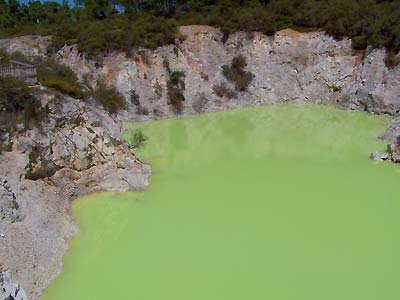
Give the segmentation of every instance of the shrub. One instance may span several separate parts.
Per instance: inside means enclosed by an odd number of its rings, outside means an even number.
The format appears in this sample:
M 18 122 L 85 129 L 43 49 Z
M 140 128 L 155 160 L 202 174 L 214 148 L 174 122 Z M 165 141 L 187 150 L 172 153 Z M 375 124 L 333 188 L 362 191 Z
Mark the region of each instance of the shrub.
M 170 74 L 169 82 L 168 80 L 167 85 L 169 87 L 175 87 L 182 90 L 185 90 L 185 83 L 184 81 L 185 77 L 185 73 L 181 71 L 175 71 Z
M 100 84 L 98 88 L 94 91 L 93 95 L 96 101 L 102 105 L 109 113 L 114 114 L 118 113 L 121 109 L 126 109 L 126 103 L 124 97 L 113 88 L 107 88 L 104 84 Z
M 44 59 L 40 57 L 37 57 L 33 59 L 28 58 L 19 52 L 8 53 L 3 50 L 0 50 L 0 65 L 5 66 L 9 65 L 11 59 L 35 65 L 37 69 L 37 77 L 39 82 L 43 85 L 47 87 L 56 89 L 63 93 L 65 93 L 75 98 L 79 98 L 83 97 L 82 86 L 78 83 L 78 79 L 76 75 L 73 70 L 66 66 L 59 64 L 54 61 L 50 59 Z
M 75 74 L 73 70 L 66 66 L 59 64 L 52 60 L 48 59 L 44 59 L 38 58 L 36 60 L 38 81 L 45 86 L 50 88 L 54 88 L 75 98 L 83 98 L 83 93 L 82 88 L 78 81 L 77 75 Z
M 167 94 L 168 94 L 169 104 L 172 105 L 176 113 L 181 113 L 183 109 L 183 101 L 185 101 L 185 98 L 182 91 L 176 88 L 169 88 Z
M 30 126 L 39 124 L 46 116 L 46 111 L 42 106 L 39 100 L 34 95 L 32 91 L 25 82 L 11 77 L 0 77 L 0 128 L 11 134 L 16 130 L 16 125 L 21 123 L 26 131 Z
M 0 49 L 0 66 L 6 67 L 10 66 L 10 60 L 16 60 L 25 63 L 29 64 L 33 64 L 33 62 L 21 53 L 22 52 L 17 51 L 10 53 L 9 53 L 3 49 Z
M 140 147 L 147 139 L 140 129 L 136 129 L 134 132 L 130 132 L 127 138 L 127 142 L 130 149 L 134 149 Z
M 181 113 L 183 109 L 183 101 L 185 101 L 185 98 L 183 92 L 185 89 L 185 83 L 184 81 L 185 77 L 185 73 L 181 71 L 175 71 L 170 74 L 170 77 L 167 83 L 167 94 L 169 102 L 168 103 L 173 106 L 174 109 L 176 113 Z
M 48 49 L 53 52 L 65 45 L 77 44 L 79 50 L 85 53 L 88 57 L 101 59 L 103 55 L 118 50 L 128 52 L 133 48 L 142 47 L 153 49 L 159 46 L 173 43 L 177 32 L 177 28 L 175 20 L 161 16 L 157 16 L 147 13 L 129 15 L 121 15 L 117 17 L 109 18 L 102 20 L 89 20 L 78 22 L 72 22 L 67 25 L 55 25 L 53 31 L 51 44 Z
M 217 96 L 221 98 L 225 97 L 229 99 L 235 98 L 237 97 L 237 93 L 226 85 L 226 83 L 222 83 L 213 86 L 213 90 Z
M 63 93 L 65 93 L 69 95 L 74 98 L 81 98 L 83 97 L 83 93 L 81 89 L 78 86 L 62 80 L 60 79 L 52 79 L 44 80 L 42 79 L 41 83 L 45 86 L 50 87 L 48 88 L 53 88 Z
M 146 107 L 139 105 L 136 110 L 138 114 L 143 115 L 147 115 L 149 114 L 149 110 Z
M 396 67 L 400 64 L 400 57 L 396 56 L 397 55 L 393 52 L 389 52 L 386 54 L 385 61 L 385 65 L 389 68 L 387 69 L 392 69 Z
M 247 65 L 246 58 L 241 55 L 234 57 L 230 66 L 226 65 L 222 66 L 222 72 L 228 81 L 234 83 L 236 91 L 246 91 L 248 87 L 254 76 L 251 72 L 245 71 L 244 69 Z

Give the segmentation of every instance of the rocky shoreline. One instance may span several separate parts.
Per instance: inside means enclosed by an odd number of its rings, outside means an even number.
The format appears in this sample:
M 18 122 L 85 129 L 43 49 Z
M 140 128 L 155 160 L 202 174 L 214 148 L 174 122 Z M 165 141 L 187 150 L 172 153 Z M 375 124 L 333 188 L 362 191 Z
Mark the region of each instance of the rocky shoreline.
M 393 159 L 400 149 L 397 138 L 400 134 L 400 122 L 398 118 L 400 107 L 400 66 L 390 70 L 384 64 L 385 51 L 368 49 L 364 52 L 351 50 L 351 40 L 337 41 L 322 32 L 300 33 L 288 29 L 278 32 L 273 36 L 267 36 L 257 33 L 236 33 L 224 43 L 220 30 L 206 26 L 183 26 L 180 31 L 185 40 L 177 40 L 175 44 L 153 50 L 139 49 L 129 55 L 122 53 L 112 53 L 105 57 L 101 64 L 88 59 L 73 46 L 66 46 L 53 56 L 58 62 L 69 66 L 90 86 L 94 86 L 101 79 L 124 95 L 129 109 L 118 116 L 112 116 L 93 103 L 74 99 L 43 88 L 41 96 L 42 103 L 48 106 L 50 118 L 42 127 L 31 130 L 12 141 L 12 151 L 0 155 L 0 264 L 8 269 L 7 282 L 17 282 L 22 285 L 30 299 L 36 299 L 62 270 L 62 258 L 68 246 L 68 241 L 78 230 L 70 214 L 70 204 L 72 200 L 85 194 L 102 191 L 123 191 L 144 189 L 147 185 L 151 170 L 134 156 L 122 140 L 122 121 L 131 120 L 139 121 L 172 117 L 176 115 L 167 98 L 168 68 L 185 73 L 184 101 L 182 115 L 187 115 L 252 105 L 260 105 L 283 101 L 315 103 L 378 114 L 387 115 L 391 122 L 387 131 L 381 138 L 394 145 L 387 155 L 377 154 L 372 158 Z M 247 70 L 253 73 L 254 77 L 247 91 L 239 93 L 237 98 L 220 97 L 213 91 L 214 84 L 222 83 L 231 84 L 221 75 L 221 66 L 228 63 L 239 53 L 247 58 Z M 27 36 L 19 38 L 0 40 L 0 47 L 10 51 L 19 51 L 27 55 L 47 56 L 46 49 L 50 37 Z
M 13 138 L 12 143 L 12 151 L 1 153 L 0 160 L 0 264 L 9 270 L 13 282 L 21 284 L 31 300 L 37 298 L 49 284 L 62 270 L 62 258 L 68 247 L 68 241 L 77 231 L 77 227 L 70 213 L 71 201 L 86 194 L 104 191 L 116 191 L 143 190 L 147 185 L 151 171 L 150 167 L 140 162 L 130 151 L 122 139 L 121 132 L 122 124 L 119 119 L 115 119 L 103 110 L 82 101 L 59 95 L 56 102 L 52 91 L 44 90 L 41 99 L 48 108 L 50 118 L 39 127 Z

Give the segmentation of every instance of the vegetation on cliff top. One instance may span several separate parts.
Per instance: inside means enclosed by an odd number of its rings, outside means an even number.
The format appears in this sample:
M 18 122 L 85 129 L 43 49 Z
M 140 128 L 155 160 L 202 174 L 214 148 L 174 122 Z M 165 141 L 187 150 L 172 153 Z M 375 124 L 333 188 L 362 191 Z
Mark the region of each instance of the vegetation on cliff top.
M 365 0 L 361 1 L 333 0 L 195 0 L 117 0 L 110 1 L 96 0 L 79 0 L 72 7 L 66 3 L 32 1 L 27 3 L 16 0 L 3 0 L 0 4 L 0 37 L 28 34 L 53 34 L 52 48 L 57 49 L 64 45 L 77 43 L 81 51 L 85 51 L 89 56 L 115 50 L 128 50 L 133 47 L 142 46 L 152 48 L 173 42 L 177 29 L 177 25 L 204 24 L 220 27 L 225 34 L 225 40 L 230 33 L 238 31 L 258 31 L 267 34 L 272 34 L 278 30 L 290 27 L 299 30 L 309 30 L 322 29 L 337 38 L 352 37 L 354 49 L 364 49 L 369 45 L 376 48 L 386 47 L 389 51 L 388 65 L 392 66 L 395 61 L 392 56 L 400 50 L 400 0 Z
M 0 66 L 10 66 L 10 60 L 16 60 L 35 65 L 37 69 L 37 78 L 40 83 L 46 87 L 53 88 L 74 98 L 83 98 L 83 87 L 79 84 L 77 75 L 69 67 L 57 63 L 53 60 L 40 57 L 27 57 L 19 52 L 8 53 L 0 48 Z
M 0 77 L 0 153 L 4 150 L 10 150 L 6 149 L 12 145 L 6 142 L 2 139 L 6 136 L 12 136 L 16 130 L 22 132 L 33 126 L 38 124 L 45 119 L 47 114 L 46 107 L 42 107 L 41 101 L 36 98 L 32 89 L 28 87 L 26 83 L 12 77 Z
M 19 132 L 21 133 L 35 126 L 40 128 L 49 113 L 48 105 L 42 105 L 40 98 L 40 89 L 35 86 L 28 86 L 25 82 L 12 77 L 0 76 L 0 153 L 5 150 L 8 151 L 12 148 L 12 137 Z M 57 63 L 53 60 L 40 57 L 27 57 L 18 52 L 10 53 L 0 49 L 0 66 L 9 66 L 11 59 L 17 60 L 35 65 L 37 69 L 37 79 L 42 85 L 55 90 L 55 94 L 59 93 L 66 94 L 72 97 L 85 100 L 89 98 L 93 98 L 98 103 L 102 105 L 109 113 L 113 114 L 126 107 L 125 98 L 113 88 L 108 88 L 103 84 L 100 83 L 96 89 L 92 90 L 82 85 L 74 71 L 68 67 Z M 138 95 L 133 90 L 131 98 L 138 98 Z

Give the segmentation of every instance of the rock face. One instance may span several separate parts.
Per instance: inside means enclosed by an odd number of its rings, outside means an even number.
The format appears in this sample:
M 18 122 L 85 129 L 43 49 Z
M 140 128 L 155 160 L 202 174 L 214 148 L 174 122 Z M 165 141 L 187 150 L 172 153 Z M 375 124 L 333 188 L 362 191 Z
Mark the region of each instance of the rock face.
M 298 101 L 320 103 L 384 114 L 398 115 L 400 108 L 400 66 L 390 70 L 384 65 L 385 51 L 380 49 L 368 49 L 364 51 L 354 51 L 351 47 L 351 40 L 345 39 L 338 41 L 323 32 L 301 33 L 288 29 L 277 32 L 274 36 L 267 36 L 260 33 L 245 33 L 241 32 L 231 35 L 225 43 L 222 42 L 223 35 L 218 29 L 207 26 L 182 26 L 180 30 L 181 35 L 186 37 L 185 41 L 176 40 L 175 44 L 151 50 L 145 49 L 136 49 L 128 56 L 124 53 L 113 53 L 105 57 L 102 64 L 89 59 L 74 46 L 64 46 L 54 57 L 57 61 L 71 67 L 80 77 L 94 87 L 99 79 L 114 87 L 123 94 L 130 105 L 129 111 L 124 117 L 130 119 L 149 119 L 172 116 L 175 112 L 168 103 L 167 94 L 168 68 L 172 71 L 183 71 L 185 75 L 185 98 L 183 114 L 197 113 L 201 105 L 201 111 L 210 111 L 244 105 L 250 105 L 280 101 Z M 213 85 L 225 82 L 230 85 L 221 73 L 221 66 L 230 63 L 233 57 L 240 54 L 247 58 L 247 70 L 255 75 L 247 91 L 239 93 L 237 99 L 219 98 L 213 90 Z M 39 37 L 31 36 L 4 40 L 0 40 L 0 46 L 10 51 L 18 50 L 26 54 L 46 55 L 46 46 L 49 42 L 49 37 Z M 139 96 L 139 101 L 131 99 L 134 92 Z
M 149 167 L 141 163 L 136 157 L 132 155 L 126 144 L 122 140 L 122 124 L 117 117 L 113 117 L 103 110 L 80 100 L 64 97 L 60 100 L 55 101 L 51 94 L 41 97 L 50 112 L 50 117 L 42 127 L 32 130 L 26 135 L 16 140 L 16 148 L 28 154 L 28 161 L 25 167 L 25 178 L 33 180 L 48 178 L 57 186 L 62 187 L 68 195 L 74 197 L 88 193 L 105 190 L 119 191 L 134 190 L 142 190 L 147 184 L 147 179 L 150 173 Z
M 47 107 L 47 118 L 37 127 L 13 137 L 12 151 L 4 151 L 0 157 L 0 243 L 0 264 L 8 268 L 16 282 L 22 285 L 30 299 L 36 299 L 48 285 L 62 270 L 62 258 L 68 246 L 67 242 L 76 233 L 77 228 L 70 213 L 70 201 L 78 197 L 90 193 L 104 191 L 117 191 L 142 190 L 147 186 L 150 168 L 139 161 L 130 151 L 122 139 L 122 123 L 117 116 L 112 116 L 89 101 L 78 100 L 42 89 L 39 96 L 43 106 Z M 17 290 L 21 291 L 19 287 L 11 284 L 6 285 L 7 289 L 14 297 Z
M 12 191 L 10 187 L 6 178 L 2 176 L 0 176 L 0 220 L 7 220 L 12 222 L 16 222 L 21 220 L 20 212 L 18 203 L 17 203 L 15 194 Z
M 181 34 L 187 37 L 183 42 L 177 40 L 175 44 L 153 50 L 139 49 L 126 58 L 125 53 L 114 53 L 104 58 L 102 67 L 89 60 L 73 46 L 66 46 L 57 53 L 55 57 L 58 61 L 69 66 L 77 72 L 81 78 L 85 77 L 94 84 L 100 79 L 117 88 L 126 98 L 130 104 L 133 90 L 139 95 L 140 106 L 147 109 L 138 109 L 132 104 L 129 113 L 125 117 L 132 119 L 158 118 L 170 116 L 175 113 L 168 104 L 166 89 L 169 75 L 166 65 L 173 71 L 183 71 L 185 75 L 185 91 L 184 114 L 196 113 L 200 102 L 202 112 L 246 105 L 250 105 L 280 101 L 300 101 L 327 104 L 385 114 L 398 115 L 400 108 L 400 66 L 390 70 L 384 64 L 385 50 L 354 51 L 351 47 L 351 40 L 345 39 L 338 41 L 322 32 L 300 33 L 288 29 L 277 32 L 274 36 L 268 36 L 258 33 L 237 33 L 230 36 L 226 43 L 222 43 L 222 33 L 217 29 L 206 26 L 185 26 L 180 28 Z M 225 82 L 230 85 L 221 73 L 221 66 L 230 63 L 233 57 L 240 54 L 247 58 L 247 70 L 255 75 L 246 93 L 241 91 L 236 99 L 219 98 L 213 90 L 213 85 Z
M 1 272 L 0 273 L 0 300 L 26 300 L 28 299 L 25 292 L 21 287 L 19 284 L 15 284 L 10 282 L 10 280 L 11 276 L 9 271 L 3 271 Z
M 383 160 L 383 161 L 390 160 L 395 163 L 400 163 L 400 135 L 394 142 L 387 145 L 387 153 L 383 153 L 375 152 L 371 153 L 370 159 L 378 161 Z
M 50 36 L 23 36 L 18 38 L 2 39 L 0 41 L 0 47 L 10 52 L 20 52 L 28 56 L 44 56 L 47 52 L 47 47 L 50 42 L 51 38 Z
M 386 131 L 379 139 L 385 140 L 391 142 L 387 146 L 387 153 L 372 152 L 370 158 L 373 160 L 390 160 L 395 163 L 400 163 L 400 119 L 397 117 L 391 119 L 391 121 Z
M 392 161 L 395 163 L 400 163 L 400 136 L 398 136 L 393 143 L 389 144 L 388 147 L 388 152 L 390 156 Z

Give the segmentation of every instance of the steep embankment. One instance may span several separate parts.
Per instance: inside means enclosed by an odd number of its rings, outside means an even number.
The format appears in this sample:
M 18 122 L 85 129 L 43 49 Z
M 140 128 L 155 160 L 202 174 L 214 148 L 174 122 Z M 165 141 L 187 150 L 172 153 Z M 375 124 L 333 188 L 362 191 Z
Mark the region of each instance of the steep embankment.
M 12 141 L 12 151 L 2 153 L 0 159 L 0 185 L 0 265 L 11 273 L 13 281 L 21 284 L 31 299 L 35 299 L 62 270 L 62 258 L 67 248 L 68 239 L 76 232 L 77 228 L 70 214 L 70 201 L 82 195 L 98 191 L 110 190 L 121 191 L 144 189 L 151 170 L 135 158 L 122 140 L 120 119 L 112 117 L 105 111 L 85 102 L 67 97 L 47 90 L 43 90 L 38 96 L 48 111 L 48 118 L 38 127 L 16 136 Z M 9 292 L 4 290 L 4 295 L 0 293 L 0 297 L 7 297 Z M 17 288 L 17 285 L 9 284 L 10 288 Z
M 103 80 L 109 85 L 115 86 L 126 98 L 130 103 L 133 90 L 138 94 L 141 110 L 131 104 L 130 111 L 124 117 L 131 119 L 156 118 L 174 115 L 167 98 L 167 84 L 170 71 L 182 71 L 185 75 L 185 91 L 184 114 L 221 109 L 243 105 L 250 105 L 280 101 L 300 101 L 330 104 L 377 113 L 398 114 L 400 110 L 400 66 L 390 70 L 384 64 L 385 50 L 369 48 L 365 51 L 354 51 L 351 47 L 351 40 L 345 39 L 338 41 L 322 32 L 300 33 L 289 29 L 280 31 L 273 36 L 268 36 L 258 33 L 238 33 L 231 35 L 225 43 L 222 42 L 223 34 L 217 29 L 206 26 L 182 26 L 179 33 L 186 38 L 182 41 L 177 39 L 175 44 L 153 50 L 137 49 L 129 53 L 112 53 L 105 56 L 101 63 L 88 59 L 73 46 L 65 46 L 54 56 L 59 62 L 69 66 L 87 83 L 95 87 L 98 80 Z M 255 75 L 246 92 L 239 93 L 237 99 L 219 98 L 213 90 L 213 86 L 225 82 L 229 85 L 221 71 L 222 66 L 230 63 L 233 57 L 240 54 L 247 58 L 247 70 Z M 22 37 L 0 41 L 0 46 L 10 51 L 20 51 L 28 55 L 46 55 L 46 47 L 49 42 L 49 37 Z
M 299 33 L 292 30 L 283 30 L 271 36 L 255 33 L 238 33 L 233 35 L 224 43 L 220 30 L 206 26 L 187 26 L 180 29 L 182 35 L 187 37 L 183 40 L 176 40 L 175 44 L 154 50 L 138 49 L 130 53 L 110 53 L 100 63 L 89 59 L 74 46 L 66 46 L 53 56 L 58 62 L 70 66 L 88 86 L 95 86 L 99 80 L 113 86 L 124 95 L 129 105 L 128 111 L 115 118 L 90 104 L 63 96 L 59 101 L 54 101 L 54 94 L 46 90 L 41 98 L 49 107 L 52 112 L 50 120 L 41 131 L 37 130 L 31 131 L 14 141 L 13 151 L 2 156 L 0 160 L 1 175 L 7 176 L 9 188 L 14 191 L 18 205 L 18 215 L 21 219 L 13 223 L 9 220 L 0 222 L 0 233 L 5 233 L 0 245 L 1 263 L 6 263 L 16 281 L 23 285 L 31 299 L 39 295 L 61 269 L 61 258 L 67 247 L 66 241 L 77 230 L 69 214 L 69 200 L 88 192 L 113 189 L 122 190 L 142 188 L 146 185 L 149 170 L 133 157 L 126 146 L 121 142 L 121 123 L 118 119 L 139 120 L 170 117 L 177 113 L 168 101 L 168 82 L 173 71 L 184 72 L 184 98 L 182 114 L 191 114 L 247 105 L 253 105 L 283 101 L 299 101 L 325 104 L 383 114 L 398 116 L 400 109 L 400 66 L 390 70 L 384 64 L 385 50 L 369 49 L 365 52 L 351 50 L 351 40 L 346 39 L 338 41 L 322 32 L 308 33 Z M 223 76 L 221 67 L 231 63 L 232 58 L 240 54 L 247 58 L 246 70 L 255 75 L 246 91 L 238 93 L 237 98 L 219 97 L 214 87 L 223 83 L 233 89 L 233 85 Z M 49 37 L 28 36 L 0 41 L 0 47 L 12 51 L 20 51 L 27 55 L 45 55 Z M 399 134 L 400 122 L 393 121 L 385 137 L 391 139 Z M 20 175 L 28 173 L 35 178 L 45 178 L 34 181 L 25 179 Z M 50 172 L 49 176 L 40 176 L 44 172 Z

